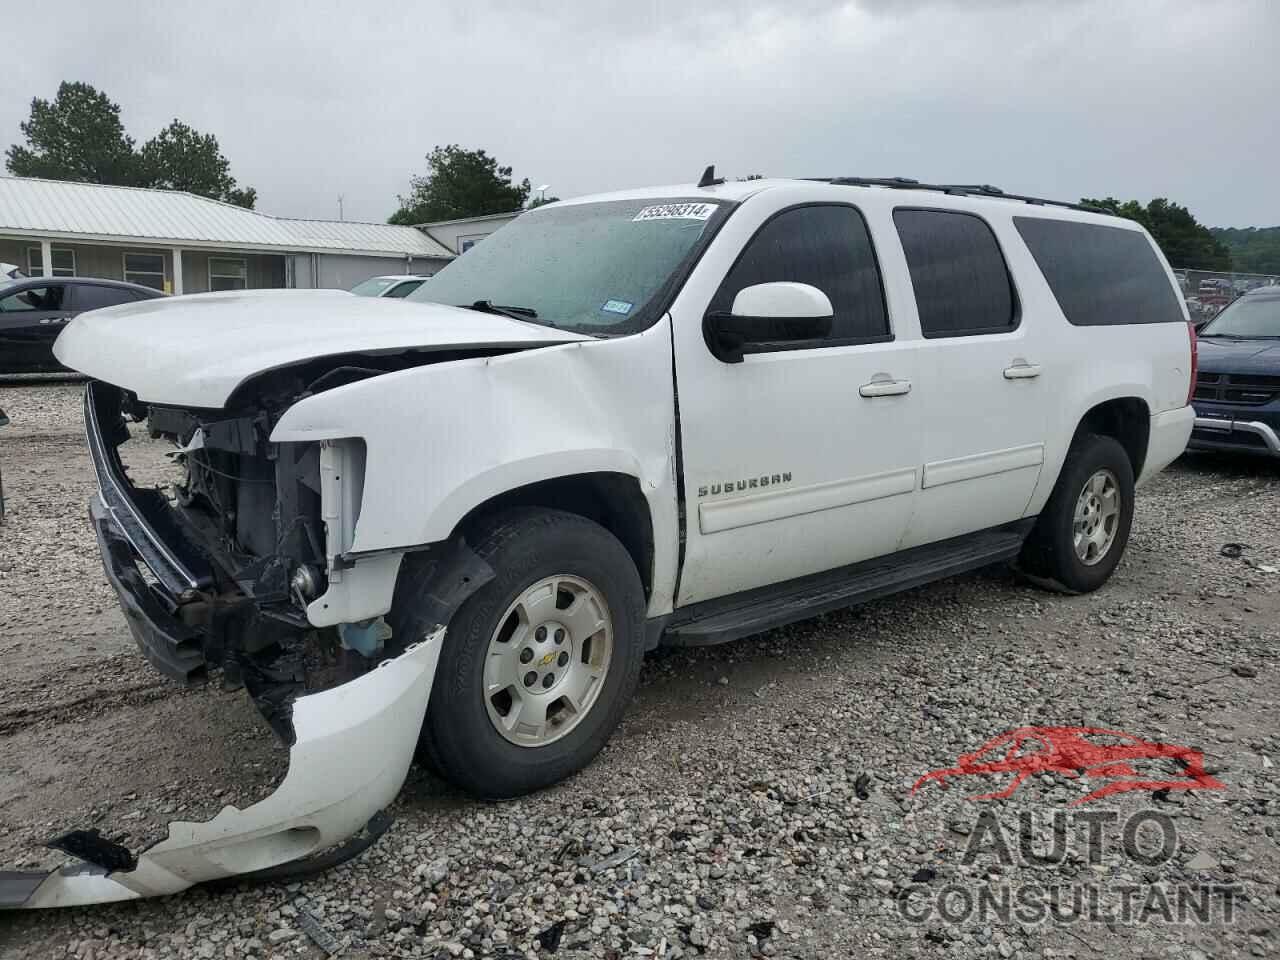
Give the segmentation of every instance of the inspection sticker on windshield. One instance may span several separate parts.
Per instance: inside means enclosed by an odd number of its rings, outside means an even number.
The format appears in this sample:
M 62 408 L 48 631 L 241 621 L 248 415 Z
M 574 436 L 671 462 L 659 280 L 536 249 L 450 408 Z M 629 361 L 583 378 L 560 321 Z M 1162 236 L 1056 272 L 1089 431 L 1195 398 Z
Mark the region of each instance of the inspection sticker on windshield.
M 656 220 L 678 219 L 707 220 L 716 210 L 716 204 L 692 202 L 694 203 L 679 203 L 651 206 L 641 209 L 633 218 L 633 222 Z
M 604 303 L 601 309 L 602 311 L 620 314 L 624 315 L 629 314 L 633 307 L 633 303 L 614 299 L 610 299 Z

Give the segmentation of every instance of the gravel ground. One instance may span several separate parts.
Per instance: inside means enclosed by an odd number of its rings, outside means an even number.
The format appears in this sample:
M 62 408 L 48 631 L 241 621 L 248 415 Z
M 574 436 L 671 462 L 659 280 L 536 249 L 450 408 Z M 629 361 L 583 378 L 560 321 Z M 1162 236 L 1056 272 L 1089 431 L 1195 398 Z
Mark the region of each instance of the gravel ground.
M 661 651 L 648 660 L 637 699 L 605 752 L 580 776 L 535 796 L 499 804 L 470 801 L 415 767 L 395 807 L 394 828 L 363 857 L 303 884 L 238 886 L 131 904 L 0 916 L 0 955 L 7 957 L 325 957 L 324 944 L 348 956 L 736 957 L 927 956 L 1195 958 L 1280 954 L 1280 704 L 1280 467 L 1248 461 L 1188 456 L 1141 491 L 1130 549 L 1110 585 L 1091 596 L 1069 598 L 1038 591 L 996 568 L 730 645 L 699 651 Z M 169 818 L 207 818 L 225 803 L 244 804 L 270 790 L 283 769 L 281 752 L 238 692 L 176 690 L 143 666 L 103 579 L 83 507 L 93 484 L 78 425 L 78 386 L 0 386 L 0 404 L 15 422 L 0 432 L 0 450 L 11 512 L 0 533 L 0 863 L 59 863 L 37 844 L 62 829 L 92 824 L 136 847 L 160 835 Z M 1008 785 L 1010 774 L 910 789 L 918 777 L 1021 725 L 1103 727 L 1201 750 L 1223 790 L 1128 792 L 1072 807 L 1107 779 L 1038 774 L 1002 801 L 967 799 Z M 977 898 L 1011 890 L 1104 888 L 1104 899 L 1132 887 L 1140 904 L 1203 883 L 1217 884 L 1211 922 L 1175 923 L 1150 912 L 1138 923 L 1061 911 L 1054 920 L 924 910 L 944 888 Z M 1169 824 L 1178 845 L 1143 862 L 1121 850 L 1121 823 L 1140 810 Z M 163 479 L 163 450 L 144 443 L 134 476 Z M 1066 856 L 1036 861 L 1056 840 L 1066 840 Z M 1102 813 L 1093 844 L 1081 812 Z M 982 812 L 995 815 L 1004 833 L 984 829 Z

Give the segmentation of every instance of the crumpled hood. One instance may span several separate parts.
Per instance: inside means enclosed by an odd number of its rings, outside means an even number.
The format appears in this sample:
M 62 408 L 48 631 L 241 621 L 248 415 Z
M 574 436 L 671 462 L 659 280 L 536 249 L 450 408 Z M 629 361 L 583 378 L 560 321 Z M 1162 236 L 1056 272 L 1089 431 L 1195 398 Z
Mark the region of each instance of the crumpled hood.
M 1207 373 L 1265 374 L 1280 375 L 1280 341 L 1261 339 L 1236 339 L 1205 337 L 1198 341 L 1198 365 L 1200 370 Z
M 592 338 L 506 317 L 437 304 L 355 296 L 336 290 L 276 290 L 227 292 L 158 299 L 91 311 L 75 318 L 60 335 L 53 350 L 60 363 L 89 376 L 132 391 L 144 402 L 208 408 L 223 407 L 238 385 L 256 374 L 312 359 L 343 354 L 491 347 L 533 347 Z

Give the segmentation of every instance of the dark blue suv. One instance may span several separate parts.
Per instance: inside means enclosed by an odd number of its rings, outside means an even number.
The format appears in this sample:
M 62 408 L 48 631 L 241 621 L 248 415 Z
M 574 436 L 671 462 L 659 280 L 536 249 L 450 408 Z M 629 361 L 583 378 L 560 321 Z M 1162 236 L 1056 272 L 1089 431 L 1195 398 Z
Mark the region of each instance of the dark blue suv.
M 1280 458 L 1280 286 L 1258 288 L 1240 297 L 1199 331 L 1199 364 L 1193 398 L 1197 418 L 1189 445 L 1191 449 L 1210 449 L 1254 453 Z

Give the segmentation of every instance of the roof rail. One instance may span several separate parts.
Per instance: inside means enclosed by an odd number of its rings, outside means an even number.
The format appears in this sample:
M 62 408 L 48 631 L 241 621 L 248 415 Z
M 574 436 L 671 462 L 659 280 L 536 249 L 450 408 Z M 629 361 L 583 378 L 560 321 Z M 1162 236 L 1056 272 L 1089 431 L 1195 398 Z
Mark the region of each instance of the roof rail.
M 876 178 L 854 177 L 812 178 L 835 185 L 869 186 L 942 192 L 950 195 L 987 197 L 1014 200 L 1033 205 L 1047 205 L 1110 215 L 1111 211 L 1089 205 L 1007 193 L 997 187 L 989 185 L 945 184 L 931 184 L 904 177 Z

